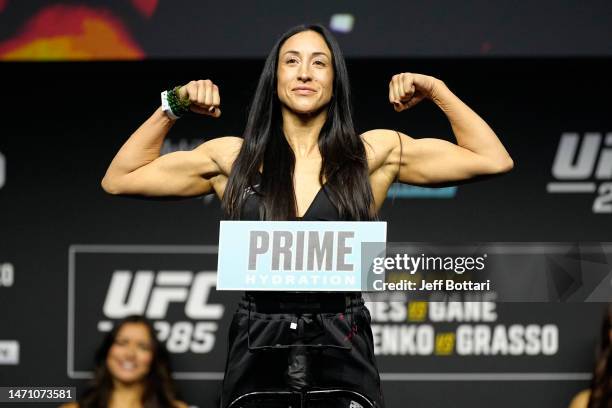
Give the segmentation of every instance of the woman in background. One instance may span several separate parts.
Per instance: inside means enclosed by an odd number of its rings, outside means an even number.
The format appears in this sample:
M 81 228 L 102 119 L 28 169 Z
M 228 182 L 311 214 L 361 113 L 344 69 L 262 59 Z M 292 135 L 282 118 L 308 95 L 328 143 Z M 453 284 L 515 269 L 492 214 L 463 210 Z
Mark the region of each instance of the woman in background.
M 611 361 L 612 357 L 612 304 L 610 304 L 604 317 L 601 328 L 598 355 L 594 370 L 590 389 L 586 389 L 582 391 L 575 396 L 570 404 L 569 408 L 612 408 L 612 377 L 611 373 L 612 367 Z
M 61 408 L 166 408 L 188 408 L 187 404 L 176 399 L 169 363 L 168 354 L 164 346 L 157 339 L 151 323 L 142 316 L 130 316 L 116 325 L 112 331 L 107 334 L 96 354 L 95 361 L 96 365 L 92 386 L 77 403 L 63 404 Z

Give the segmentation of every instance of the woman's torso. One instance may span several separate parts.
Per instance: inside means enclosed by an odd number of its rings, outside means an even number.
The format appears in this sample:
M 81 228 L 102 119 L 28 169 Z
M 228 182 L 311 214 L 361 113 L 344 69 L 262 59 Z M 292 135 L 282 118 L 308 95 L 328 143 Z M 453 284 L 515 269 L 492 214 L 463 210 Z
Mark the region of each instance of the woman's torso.
M 316 198 L 325 185 L 321 186 L 319 180 L 319 174 L 321 167 L 321 158 L 317 160 L 311 159 L 304 159 L 296 160 L 294 171 L 294 178 L 301 181 L 294 186 L 298 214 L 302 214 L 305 220 L 310 208 L 309 204 L 314 202 L 313 197 Z M 385 163 L 385 155 L 375 151 L 372 143 L 365 143 L 366 157 L 368 165 L 369 180 L 374 200 L 376 211 L 380 210 L 387 195 L 387 191 L 395 179 L 396 163 Z M 242 139 L 238 137 L 228 137 L 227 146 L 220 150 L 230 153 L 221 155 L 216 161 L 220 168 L 221 173 L 211 179 L 213 189 L 218 198 L 222 200 L 234 162 L 242 145 Z
M 339 212 L 330 199 L 328 195 L 327 186 L 323 184 L 308 205 L 304 205 L 305 210 L 303 210 L 302 216 L 295 219 L 301 221 L 341 221 Z M 261 220 L 262 209 L 261 196 L 255 192 L 257 184 L 247 191 L 248 195 L 241 212 L 240 220 Z

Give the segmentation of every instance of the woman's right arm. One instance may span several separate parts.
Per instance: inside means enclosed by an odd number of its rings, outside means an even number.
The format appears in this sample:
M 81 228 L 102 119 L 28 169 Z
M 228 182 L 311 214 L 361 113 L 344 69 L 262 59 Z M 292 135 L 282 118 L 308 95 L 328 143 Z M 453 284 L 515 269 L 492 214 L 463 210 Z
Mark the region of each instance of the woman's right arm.
M 138 195 L 154 197 L 167 196 L 191 197 L 210 193 L 214 189 L 218 176 L 226 177 L 229 173 L 233 160 L 239 151 L 242 139 L 235 137 L 224 137 L 210 140 L 190 151 L 179 151 L 159 156 L 164 139 L 174 123 L 159 107 L 127 140 L 111 162 L 101 183 L 104 190 L 110 194 L 129 195 Z M 180 89 L 179 94 L 181 98 L 189 97 L 192 111 L 215 117 L 220 115 L 220 100 L 217 86 L 208 80 L 191 82 Z

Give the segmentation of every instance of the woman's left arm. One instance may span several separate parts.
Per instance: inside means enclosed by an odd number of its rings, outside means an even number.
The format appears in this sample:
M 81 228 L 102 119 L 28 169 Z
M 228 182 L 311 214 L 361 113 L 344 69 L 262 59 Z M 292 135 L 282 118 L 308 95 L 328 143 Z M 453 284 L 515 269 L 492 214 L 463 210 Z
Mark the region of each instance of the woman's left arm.
M 434 138 L 424 138 L 416 139 L 401 133 L 399 140 L 396 131 L 380 129 L 367 132 L 362 135 L 367 145 L 373 149 L 375 166 L 389 175 L 390 171 L 401 182 L 420 185 L 433 185 L 466 180 L 478 176 L 498 174 L 510 171 L 513 167 L 513 161 L 495 133 L 482 118 L 463 102 L 440 80 L 430 76 L 413 73 L 403 73 L 393 76 L 389 86 L 389 100 L 398 112 L 411 108 L 424 99 L 430 99 L 442 110 L 450 122 L 457 144 Z

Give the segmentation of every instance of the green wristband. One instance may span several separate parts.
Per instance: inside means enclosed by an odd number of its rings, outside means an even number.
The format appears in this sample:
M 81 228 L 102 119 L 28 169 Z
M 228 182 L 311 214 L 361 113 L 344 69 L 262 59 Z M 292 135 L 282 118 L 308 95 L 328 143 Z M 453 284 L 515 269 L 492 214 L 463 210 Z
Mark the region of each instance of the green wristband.
M 174 95 L 176 96 L 177 100 L 182 107 L 188 110 L 191 103 L 188 96 L 183 99 L 180 98 L 179 93 L 181 86 L 176 86 L 173 90 Z
M 173 89 L 167 92 L 168 98 L 168 103 L 172 111 L 176 116 L 180 117 L 189 112 L 190 103 L 188 99 L 180 100 L 178 93 L 180 86 L 178 86 Z

